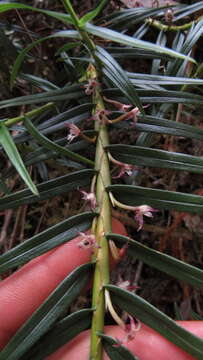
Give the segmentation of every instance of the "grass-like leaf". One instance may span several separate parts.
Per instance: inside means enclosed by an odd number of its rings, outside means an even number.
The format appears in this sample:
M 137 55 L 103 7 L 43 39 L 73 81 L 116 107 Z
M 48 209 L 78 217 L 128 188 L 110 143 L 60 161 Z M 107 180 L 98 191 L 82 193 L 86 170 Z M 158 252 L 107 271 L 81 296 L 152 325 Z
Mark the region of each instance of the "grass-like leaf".
M 177 21 L 191 14 L 200 10 L 202 10 L 203 6 L 202 1 L 199 1 L 199 2 L 189 5 L 181 6 L 181 8 L 176 10 L 174 13 L 174 21 Z
M 159 8 L 160 7 L 152 8 L 140 7 L 136 8 L 120 10 L 120 11 L 113 12 L 113 14 L 108 15 L 103 19 L 109 23 L 111 27 L 121 30 L 121 29 L 128 28 L 133 25 L 144 22 L 147 18 L 156 16 L 160 16 L 164 14 L 164 10 L 165 10 L 167 6 Z
M 118 346 L 118 343 L 111 337 L 103 334 L 99 334 L 100 337 L 102 341 L 102 343 L 107 354 L 111 360 L 140 360 L 132 354 L 127 348 L 121 345 Z
M 39 93 L 31 95 L 23 96 L 6 100 L 0 101 L 0 108 L 4 108 L 24 105 L 41 103 L 46 102 L 59 101 L 73 99 L 77 99 L 83 96 L 84 96 L 84 91 L 82 90 L 80 85 L 70 85 L 70 86 L 60 89 L 48 91 L 43 93 Z
M 46 149 L 43 147 L 39 147 L 38 149 L 26 155 L 24 159 L 24 162 L 27 166 L 39 163 L 39 162 L 44 161 L 48 159 L 53 159 L 57 158 L 61 155 L 59 154 L 54 151 Z M 88 148 L 89 144 L 88 142 L 84 140 L 71 144 L 67 146 L 67 138 L 61 138 L 63 139 L 56 140 L 55 143 L 61 146 L 65 146 L 67 148 L 71 151 L 80 151 Z M 78 169 L 84 166 L 78 163 L 79 162 L 74 162 Z M 7 171 L 7 177 L 9 173 L 9 177 L 11 174 L 11 172 Z M 91 135 L 94 136 L 96 132 L 91 132 Z M 70 166 L 71 168 L 71 162 L 72 164 L 74 163 L 69 160 Z M 85 134 L 88 132 L 84 131 L 83 133 Z M 89 131 L 88 134 L 90 133 Z
M 108 234 L 107 237 L 110 241 L 111 238 L 117 244 L 122 246 L 127 243 L 128 245 L 128 249 L 129 255 L 137 258 L 150 266 L 155 268 L 168 274 L 169 275 L 187 283 L 193 286 L 203 289 L 203 270 L 199 269 L 195 267 L 166 254 L 156 251 L 142 244 L 135 240 L 133 240 L 127 237 L 115 234 Z
M 139 166 L 146 166 L 160 168 L 164 168 L 174 170 L 183 171 L 187 171 L 195 173 L 203 173 L 203 159 L 200 157 L 194 156 L 162 150 L 149 148 L 145 147 L 126 145 L 122 145 L 111 145 L 106 147 L 115 158 L 119 161 L 124 163 L 131 164 Z
M 54 133 L 59 130 L 64 129 L 66 121 L 67 122 L 77 124 L 83 121 L 91 116 L 91 109 L 93 108 L 93 104 L 87 103 L 88 104 L 83 104 L 67 110 L 50 118 L 49 119 L 42 122 L 37 126 L 37 129 L 43 134 L 49 134 Z M 26 131 L 14 137 L 14 142 L 19 143 L 30 140 L 31 139 L 31 135 L 29 135 L 27 131 Z
M 67 343 L 73 338 L 81 332 L 86 329 L 90 327 L 91 323 L 91 318 L 93 310 L 91 309 L 83 309 L 85 310 L 80 310 L 71 314 L 65 318 L 55 324 L 54 328 L 49 331 L 35 344 L 32 349 L 22 357 L 21 360 L 27 360 L 29 357 L 29 360 L 44 360 L 48 356 L 54 352 L 60 347 Z
M 16 169 L 19 175 L 23 180 L 25 183 L 29 188 L 33 194 L 38 195 L 38 191 L 37 188 L 33 182 L 23 162 L 16 146 L 11 135 L 10 135 L 9 131 L 6 126 L 2 125 L 0 125 L 0 142 L 9 159 L 13 165 Z
M 53 324 L 79 294 L 84 287 L 86 285 L 92 271 L 92 264 L 86 264 L 79 267 L 64 279 L 48 298 L 34 313 L 28 321 L 24 324 L 0 353 L 0 360 L 17 360 L 36 343 L 38 339 L 48 331 Z
M 86 23 L 84 27 L 88 33 L 110 41 L 142 49 L 153 51 L 159 54 L 164 54 L 169 55 L 176 58 L 176 57 L 184 60 L 185 59 L 190 61 L 195 62 L 192 58 L 179 53 L 170 49 L 163 47 L 157 45 L 149 42 L 137 39 L 134 38 L 116 31 L 112 30 L 106 28 L 93 25 L 89 23 Z
M 121 59 L 126 58 L 133 58 L 144 59 L 142 58 L 149 59 L 160 59 L 167 60 L 172 59 L 172 57 L 168 55 L 164 54 L 158 54 L 154 52 L 149 50 L 143 49 L 134 48 L 126 46 L 122 46 L 118 47 L 119 46 L 111 47 L 113 46 L 109 46 L 105 48 L 113 57 Z
M 28 189 L 22 190 L 15 193 L 7 195 L 0 199 L 0 210 L 15 208 L 21 205 L 25 204 L 29 204 L 48 199 L 78 188 L 82 186 L 85 186 L 89 184 L 95 172 L 94 170 L 81 170 L 57 178 L 46 181 L 38 185 L 37 187 L 39 194 L 39 196 L 32 195 Z
M 175 104 L 179 103 L 188 104 L 203 104 L 203 96 L 191 93 L 189 93 L 181 91 L 177 91 L 167 90 L 163 88 L 161 90 L 149 89 L 145 90 L 141 89 L 136 89 L 138 95 L 139 95 L 141 102 L 143 102 L 147 104 L 162 104 L 160 103 L 169 104 Z M 121 96 L 122 93 L 121 93 L 120 89 L 116 88 L 110 89 L 104 90 L 104 95 L 111 98 Z M 124 97 L 123 102 L 124 102 L 128 101 Z
M 63 13 L 56 12 L 33 7 L 28 5 L 22 4 L 21 3 L 1 1 L 0 6 L 0 13 L 2 13 L 11 10 L 17 9 L 28 10 L 45 14 L 58 20 L 60 20 L 66 23 L 70 23 L 73 24 L 73 22 L 70 15 Z
M 9 269 L 16 267 L 20 265 L 24 264 L 34 258 L 60 245 L 69 241 L 77 236 L 79 232 L 88 230 L 91 226 L 91 223 L 95 215 L 95 213 L 86 212 L 72 217 L 57 224 L 38 234 L 34 236 L 0 256 L 0 273 L 3 273 Z
M 157 309 L 152 305 L 137 295 L 131 293 L 127 291 L 113 285 L 108 285 L 104 287 L 106 287 L 110 292 L 114 303 L 124 310 L 164 336 L 167 339 L 187 352 L 195 358 L 195 359 L 202 360 L 203 354 L 203 340 L 199 338 L 191 333 L 187 331 L 166 315 Z
M 184 137 L 197 139 L 198 140 L 203 141 L 203 131 L 201 128 L 189 125 L 179 122 L 177 122 L 153 116 L 146 116 L 145 114 L 145 117 L 140 116 L 139 118 L 138 116 L 138 121 L 135 125 L 135 129 L 139 131 L 156 133 L 165 134 Z
M 24 124 L 28 131 L 37 141 L 39 143 L 44 147 L 50 150 L 58 152 L 61 155 L 67 156 L 69 158 L 73 160 L 87 164 L 93 166 L 94 162 L 80 155 L 73 152 L 66 148 L 61 146 L 50 140 L 39 132 L 38 130 L 28 118 L 25 118 L 24 123 Z
M 113 85 L 118 87 L 123 94 L 124 94 L 131 104 L 138 107 L 143 114 L 144 112 L 141 103 L 136 91 L 127 75 L 120 66 L 117 62 L 110 54 L 100 47 L 97 46 L 97 50 L 95 54 L 99 59 L 102 63 L 103 67 L 103 72 L 106 77 L 110 80 Z
M 188 84 L 195 85 L 203 85 L 203 80 L 201 79 L 183 77 L 163 76 L 159 75 L 149 74 L 144 74 L 136 73 L 126 72 L 127 75 L 131 81 L 134 85 L 141 84 L 147 84 L 166 85 L 184 85 Z
M 164 209 L 189 212 L 203 214 L 203 198 L 202 196 L 183 193 L 164 190 L 153 189 L 139 186 L 119 185 L 113 185 L 108 187 L 108 190 L 112 192 L 119 201 L 124 203 L 128 205 L 141 205 L 146 204 L 158 209 Z
M 92 20 L 98 15 L 106 4 L 108 0 L 101 0 L 97 6 L 94 10 L 90 11 L 83 16 L 80 20 L 79 22 L 81 27 L 82 26 L 87 22 L 91 21 Z

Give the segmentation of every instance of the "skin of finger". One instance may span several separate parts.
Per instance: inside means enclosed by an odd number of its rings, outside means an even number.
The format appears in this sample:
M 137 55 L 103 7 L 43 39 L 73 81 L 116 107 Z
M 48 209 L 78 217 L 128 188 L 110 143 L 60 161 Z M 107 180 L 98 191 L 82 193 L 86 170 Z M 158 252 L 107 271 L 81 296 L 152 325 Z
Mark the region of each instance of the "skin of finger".
M 80 265 L 90 261 L 91 253 L 91 249 L 80 249 L 77 244 L 81 241 L 81 237 L 77 237 L 71 241 L 66 243 L 31 261 L 13 274 L 0 283 L 0 347 L 2 348 L 16 331 L 39 306 L 56 287 L 70 272 Z M 118 220 L 114 219 L 112 225 L 114 231 L 126 235 L 126 232 L 124 227 Z
M 196 359 L 164 338 L 156 332 L 143 324 L 142 323 L 140 330 L 136 334 L 134 339 L 124 345 L 135 355 L 141 360 L 150 360 L 154 359 L 163 360 L 194 360 Z M 46 360 L 78 360 L 79 354 L 83 354 L 83 360 L 89 360 L 89 331 L 85 331 L 57 351 L 53 354 L 46 358 Z M 203 321 L 177 321 L 178 324 L 199 337 L 203 338 Z M 108 335 L 121 340 L 125 337 L 124 331 L 119 326 L 107 326 L 104 332 Z M 103 360 L 110 359 L 105 353 Z

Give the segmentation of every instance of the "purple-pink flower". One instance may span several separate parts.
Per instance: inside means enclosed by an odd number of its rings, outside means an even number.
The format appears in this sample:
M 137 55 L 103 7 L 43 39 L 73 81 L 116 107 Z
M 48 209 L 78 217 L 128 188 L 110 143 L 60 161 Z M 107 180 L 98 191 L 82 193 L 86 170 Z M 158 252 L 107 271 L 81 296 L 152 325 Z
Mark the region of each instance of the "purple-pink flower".
M 70 123 L 65 123 L 65 125 L 69 130 L 69 134 L 67 135 L 67 139 L 69 143 L 71 143 L 73 139 L 79 136 L 81 132 L 81 130 L 74 124 L 72 123 L 68 124 Z
M 117 283 L 117 286 L 121 288 L 122 289 L 130 291 L 134 291 L 138 289 L 139 287 L 136 285 L 130 285 L 130 284 L 129 280 L 122 281 L 124 280 L 120 279 Z
M 143 216 L 149 217 L 152 218 L 153 216 L 153 212 L 157 212 L 158 210 L 155 209 L 150 206 L 146 205 L 142 205 L 135 208 L 135 219 L 138 223 L 138 229 L 137 231 L 141 230 L 143 226 L 144 222 Z
M 81 190 L 80 192 L 81 192 L 83 196 L 82 199 L 88 202 L 89 202 L 91 208 L 93 211 L 96 207 L 97 206 L 95 194 L 92 192 L 88 192 L 90 193 Z
M 136 332 L 140 330 L 141 325 L 140 321 L 135 322 L 134 318 L 131 315 L 127 314 L 127 318 L 126 321 L 130 320 L 129 321 L 129 322 L 125 324 L 125 329 L 124 327 L 125 335 L 123 339 L 116 339 L 117 342 L 118 343 L 113 346 L 118 347 L 133 340 L 135 338 Z
M 80 238 L 81 236 L 81 240 L 78 244 L 78 247 L 82 249 L 86 249 L 95 247 L 99 247 L 96 242 L 96 240 L 95 235 L 91 234 L 87 234 L 82 232 L 79 232 Z
M 129 164 L 121 163 L 120 168 L 120 170 L 118 174 L 119 175 L 112 177 L 116 179 L 117 178 L 121 178 L 123 175 L 128 174 L 126 175 L 131 176 L 134 170 L 138 169 L 137 168 L 136 166 Z
M 90 95 L 94 93 L 96 86 L 100 85 L 99 84 L 96 80 L 97 79 L 90 79 L 87 84 L 84 85 L 86 95 Z

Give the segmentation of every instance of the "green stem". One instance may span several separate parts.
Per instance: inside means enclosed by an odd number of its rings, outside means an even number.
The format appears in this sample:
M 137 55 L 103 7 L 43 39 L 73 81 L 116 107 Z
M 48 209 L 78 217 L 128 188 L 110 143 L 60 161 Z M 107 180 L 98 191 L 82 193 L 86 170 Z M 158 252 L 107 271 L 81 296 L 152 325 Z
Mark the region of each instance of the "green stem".
M 24 120 L 26 116 L 28 118 L 29 118 L 40 114 L 49 109 L 50 108 L 55 106 L 54 103 L 48 103 L 36 109 L 30 111 L 24 114 L 14 118 L 9 119 L 4 122 L 4 125 L 8 127 L 13 125 L 19 122 Z
M 92 360 L 102 360 L 102 345 L 100 337 L 97 334 L 103 332 L 104 327 L 105 305 L 105 299 L 104 286 L 109 283 L 109 251 L 108 242 L 104 234 L 110 232 L 111 232 L 111 206 L 109 196 L 106 189 L 111 183 L 108 154 L 105 151 L 104 147 L 109 145 L 108 133 L 106 125 L 99 122 L 99 116 L 98 119 L 95 123 L 95 129 L 98 133 L 95 157 L 95 169 L 98 173 L 95 184 L 96 190 L 96 198 L 99 212 L 99 216 L 93 223 L 92 228 L 99 246 L 92 257 L 92 261 L 96 262 L 93 285 L 92 306 L 95 309 L 93 315 L 91 333 L 90 358 Z M 74 22 L 75 26 L 88 49 L 92 58 L 94 59 L 97 70 L 90 64 L 87 72 L 87 80 L 98 80 L 98 73 L 100 69 L 100 62 L 95 55 L 95 45 L 85 30 L 71 5 L 69 0 L 63 0 L 66 9 L 70 14 Z M 93 115 L 99 111 L 105 109 L 101 92 L 99 81 L 93 94 L 93 103 L 97 105 L 94 110 Z
M 68 0 L 62 0 L 63 3 L 66 10 L 71 16 L 75 26 L 78 30 L 79 27 L 79 19 L 72 6 L 71 2 Z
M 176 32 L 182 30 L 182 31 L 190 29 L 193 24 L 196 23 L 202 19 L 203 19 L 203 16 L 201 16 L 195 20 L 185 24 L 181 25 L 166 25 L 157 20 L 155 20 L 151 18 L 147 19 L 145 22 L 151 26 L 155 27 L 156 28 L 165 32 L 168 31 L 172 31 Z
M 110 185 L 110 173 L 108 156 L 104 148 L 109 144 L 108 133 L 106 125 L 98 122 L 95 123 L 95 128 L 98 132 L 98 135 L 96 147 L 95 162 L 95 169 L 98 173 L 96 184 L 96 197 L 99 210 L 99 215 L 96 221 L 95 230 L 95 234 L 99 247 L 96 254 L 94 254 L 93 259 L 96 263 L 93 286 L 93 290 L 92 305 L 95 309 L 92 321 L 91 337 L 90 358 L 92 360 L 102 360 L 102 346 L 100 338 L 98 335 L 99 332 L 103 332 L 104 325 L 105 307 L 104 285 L 109 284 L 109 252 L 108 243 L 104 233 L 111 232 L 111 207 L 108 193 L 106 191 L 106 187 Z M 103 99 L 102 99 L 100 86 L 98 85 L 95 92 L 93 101 L 97 104 L 94 113 L 104 109 Z M 97 74 L 94 68 L 90 65 L 88 73 L 91 78 L 93 79 L 97 78 Z

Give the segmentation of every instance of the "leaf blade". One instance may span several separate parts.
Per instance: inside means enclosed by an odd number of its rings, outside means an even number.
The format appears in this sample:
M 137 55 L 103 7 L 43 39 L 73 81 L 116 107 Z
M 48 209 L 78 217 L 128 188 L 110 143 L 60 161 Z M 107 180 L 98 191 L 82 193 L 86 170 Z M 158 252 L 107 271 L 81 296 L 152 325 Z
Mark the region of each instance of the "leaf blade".
M 92 268 L 92 264 L 86 264 L 82 265 L 68 275 L 57 287 L 51 294 L 45 302 L 35 311 L 31 317 L 18 331 L 6 346 L 0 353 L 0 360 L 6 359 L 9 360 L 16 360 L 20 359 L 23 354 L 34 345 L 39 338 L 45 333 L 65 310 L 70 304 L 79 294 L 82 289 L 87 284 Z
M 113 234 L 107 234 L 107 239 L 109 240 L 111 239 L 120 245 L 128 244 L 128 249 L 129 255 L 134 256 L 148 265 L 153 267 L 169 275 L 187 283 L 193 286 L 203 289 L 203 270 L 202 270 L 175 258 L 166 254 L 159 252 L 148 247 L 144 245 L 133 239 L 127 238 L 129 237 Z
M 128 291 L 124 290 L 113 285 L 109 285 L 105 286 L 110 292 L 114 303 L 127 312 L 158 332 L 162 335 L 167 339 L 187 352 L 196 358 L 196 359 L 201 360 L 203 355 L 203 340 L 198 337 L 187 331 L 166 315 L 142 298 L 137 295 L 133 294 Z
M 34 195 L 39 195 L 36 185 L 33 182 L 23 162 L 16 146 L 6 126 L 2 125 L 0 125 L 0 142 L 4 149 L 9 159 L 13 165 L 16 169 L 20 176 L 31 191 Z

